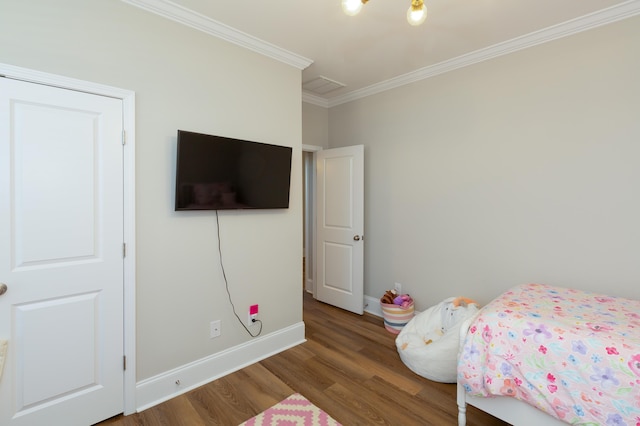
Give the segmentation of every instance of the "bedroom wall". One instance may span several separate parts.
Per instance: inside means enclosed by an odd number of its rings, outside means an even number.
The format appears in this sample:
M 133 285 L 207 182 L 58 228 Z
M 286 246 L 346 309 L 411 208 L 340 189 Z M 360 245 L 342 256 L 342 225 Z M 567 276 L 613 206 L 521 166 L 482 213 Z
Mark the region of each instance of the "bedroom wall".
M 230 290 L 241 318 L 245 318 L 250 304 L 259 303 L 264 336 L 302 322 L 302 308 L 300 283 L 302 254 L 301 183 L 301 79 L 300 70 L 117 1 L 49 0 L 12 1 L 1 0 L 0 11 L 0 62 L 132 90 L 136 94 L 137 347 L 137 376 L 139 381 L 243 344 L 251 339 L 234 317 L 227 296 L 219 264 L 215 212 L 174 212 L 176 130 L 181 129 L 247 139 L 293 147 L 291 199 L 289 210 L 240 212 L 219 212 L 223 255 Z M 209 339 L 209 321 L 221 319 L 222 337 Z
M 365 145 L 365 294 L 377 298 L 396 281 L 415 298 L 420 311 L 450 296 L 464 295 L 485 303 L 516 283 L 539 282 L 636 298 L 640 298 L 640 168 L 637 163 L 640 156 L 640 17 L 635 17 L 335 107 L 329 110 L 329 146 Z
M 324 148 L 329 148 L 329 116 L 328 109 L 326 108 L 309 103 L 303 102 L 302 107 L 302 143 L 305 145 L 318 146 Z

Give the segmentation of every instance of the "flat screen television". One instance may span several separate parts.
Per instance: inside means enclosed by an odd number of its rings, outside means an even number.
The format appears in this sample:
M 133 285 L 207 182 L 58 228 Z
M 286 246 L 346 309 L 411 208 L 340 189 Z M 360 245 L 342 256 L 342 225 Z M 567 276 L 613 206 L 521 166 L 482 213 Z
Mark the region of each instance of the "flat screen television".
M 177 141 L 177 156 L 175 206 L 175 211 L 194 210 L 265 209 L 283 209 L 289 207 L 292 148 L 250 141 L 178 130 Z

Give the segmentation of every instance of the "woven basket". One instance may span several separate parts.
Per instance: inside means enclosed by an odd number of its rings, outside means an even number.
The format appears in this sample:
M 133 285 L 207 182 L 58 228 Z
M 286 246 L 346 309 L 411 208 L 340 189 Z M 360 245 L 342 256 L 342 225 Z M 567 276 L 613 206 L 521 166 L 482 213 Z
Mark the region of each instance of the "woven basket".
M 384 325 L 386 330 L 394 334 L 399 334 L 402 329 L 414 316 L 414 303 L 412 302 L 408 307 L 404 308 L 398 305 L 380 302 L 384 320 Z

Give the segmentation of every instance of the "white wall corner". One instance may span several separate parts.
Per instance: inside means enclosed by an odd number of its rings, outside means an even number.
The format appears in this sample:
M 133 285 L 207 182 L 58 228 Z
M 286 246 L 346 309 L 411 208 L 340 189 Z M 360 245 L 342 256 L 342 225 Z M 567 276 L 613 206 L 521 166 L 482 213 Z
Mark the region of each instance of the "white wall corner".
M 136 387 L 136 393 L 137 411 L 139 412 L 168 400 L 276 354 L 302 343 L 305 342 L 305 326 L 303 321 L 291 326 L 252 340 L 207 357 L 182 366 L 139 382 Z

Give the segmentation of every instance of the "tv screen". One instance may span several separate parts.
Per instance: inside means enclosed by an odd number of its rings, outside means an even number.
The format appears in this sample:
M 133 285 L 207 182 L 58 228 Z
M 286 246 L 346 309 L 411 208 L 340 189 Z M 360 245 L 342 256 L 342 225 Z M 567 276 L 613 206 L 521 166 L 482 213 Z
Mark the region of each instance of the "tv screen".
M 175 210 L 272 209 L 289 208 L 290 183 L 292 148 L 268 144 L 178 130 L 177 143 L 177 154 Z

